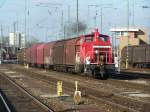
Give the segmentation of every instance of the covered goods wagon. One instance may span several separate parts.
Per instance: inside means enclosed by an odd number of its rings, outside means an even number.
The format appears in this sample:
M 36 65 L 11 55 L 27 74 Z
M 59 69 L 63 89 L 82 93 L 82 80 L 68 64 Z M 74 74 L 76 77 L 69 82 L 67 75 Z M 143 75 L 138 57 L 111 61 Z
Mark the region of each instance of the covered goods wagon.
M 55 43 L 56 42 L 49 42 L 45 44 L 44 47 L 44 67 L 47 68 L 53 68 L 53 47 Z
M 39 44 L 37 47 L 37 57 L 36 62 L 37 66 L 42 67 L 44 66 L 44 48 L 45 44 Z
M 30 52 L 30 63 L 32 66 L 37 65 L 37 47 L 41 45 L 41 43 L 37 43 L 39 44 L 35 44 L 31 47 Z

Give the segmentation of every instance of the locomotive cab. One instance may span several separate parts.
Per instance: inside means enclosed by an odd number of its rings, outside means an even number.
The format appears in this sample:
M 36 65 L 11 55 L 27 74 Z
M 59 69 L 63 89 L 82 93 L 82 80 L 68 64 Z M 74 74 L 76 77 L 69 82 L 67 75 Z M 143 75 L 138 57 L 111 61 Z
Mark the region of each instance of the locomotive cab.
M 103 79 L 107 79 L 108 78 L 110 73 L 114 71 L 114 64 L 112 62 L 112 47 L 109 36 L 100 34 L 99 33 L 97 29 L 94 33 L 95 34 L 85 35 L 86 36 L 82 37 L 81 52 L 82 61 L 84 64 L 84 71 L 92 73 L 95 77 L 99 77 Z

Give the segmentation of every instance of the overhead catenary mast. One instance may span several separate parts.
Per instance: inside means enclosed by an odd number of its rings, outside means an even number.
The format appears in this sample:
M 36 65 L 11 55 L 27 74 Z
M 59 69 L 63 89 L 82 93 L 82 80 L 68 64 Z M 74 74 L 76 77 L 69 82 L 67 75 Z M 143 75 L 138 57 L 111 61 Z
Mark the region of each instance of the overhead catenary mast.
M 3 27 L 1 23 L 1 32 L 0 45 L 0 64 L 2 60 L 2 54 L 3 44 L 2 46 L 3 42 Z
M 79 35 L 79 11 L 78 4 L 78 0 L 77 1 L 77 14 L 76 12 L 77 20 L 77 35 Z
M 27 33 L 27 13 L 26 15 L 27 11 L 27 0 L 25 0 L 25 19 L 24 17 L 25 25 L 25 30 L 24 28 L 25 32 L 24 30 L 25 34 L 25 38 L 24 36 L 25 40 L 25 47 L 26 49 L 27 36 L 26 37 Z
M 24 31 L 25 35 L 24 33 L 25 42 L 24 46 L 26 49 L 27 45 L 27 37 L 26 36 L 27 32 L 26 34 L 27 29 L 26 26 L 27 28 L 27 23 L 26 19 L 27 15 L 26 16 L 27 8 L 27 0 L 25 0 L 25 19 L 24 17 L 25 25 L 24 29 L 25 28 L 24 30 L 26 31 Z M 26 66 L 26 55 L 24 51 L 24 66 Z M 27 64 L 27 66 L 28 66 L 28 65 Z

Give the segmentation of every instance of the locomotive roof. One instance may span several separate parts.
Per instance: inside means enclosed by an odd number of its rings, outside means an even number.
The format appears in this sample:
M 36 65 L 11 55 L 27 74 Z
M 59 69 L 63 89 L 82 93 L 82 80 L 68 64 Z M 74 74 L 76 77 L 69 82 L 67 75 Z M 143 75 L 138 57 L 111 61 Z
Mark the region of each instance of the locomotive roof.
M 66 38 L 66 39 L 57 40 L 57 41 L 70 40 L 72 39 L 80 38 L 80 36 L 79 37 Z M 94 33 L 90 34 L 83 35 L 83 36 L 85 36 L 85 37 L 94 36 Z M 99 34 L 100 37 L 105 36 L 105 37 L 110 37 L 108 35 L 104 35 L 104 34 Z M 82 36 L 82 35 L 81 35 Z

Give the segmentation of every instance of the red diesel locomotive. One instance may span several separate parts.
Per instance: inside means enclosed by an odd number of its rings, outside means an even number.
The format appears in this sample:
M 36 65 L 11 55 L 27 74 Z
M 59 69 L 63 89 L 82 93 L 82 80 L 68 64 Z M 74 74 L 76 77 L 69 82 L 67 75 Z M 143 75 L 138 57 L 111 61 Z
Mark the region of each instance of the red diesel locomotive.
M 94 33 L 89 34 L 74 38 L 67 39 L 51 42 L 44 44 L 38 44 L 34 45 L 26 50 L 26 62 L 30 65 L 39 66 L 47 68 L 51 68 L 58 71 L 63 71 L 67 72 L 68 71 L 70 72 L 81 73 L 83 72 L 90 73 L 95 77 L 100 77 L 104 79 L 108 78 L 109 74 L 115 71 L 112 55 L 112 45 L 110 41 L 110 37 L 106 35 L 99 34 L 98 30 L 96 29 Z

